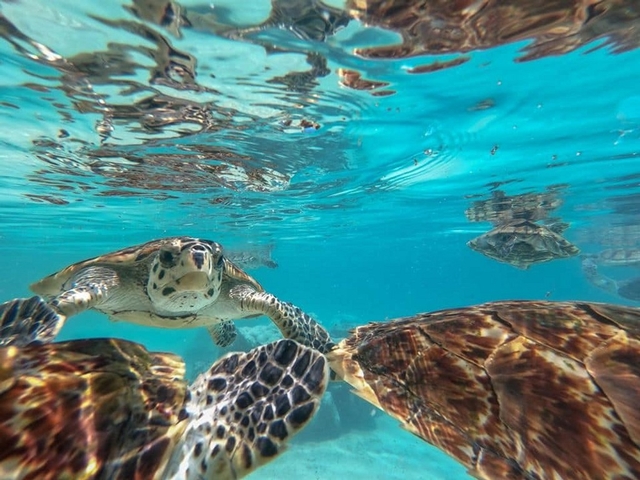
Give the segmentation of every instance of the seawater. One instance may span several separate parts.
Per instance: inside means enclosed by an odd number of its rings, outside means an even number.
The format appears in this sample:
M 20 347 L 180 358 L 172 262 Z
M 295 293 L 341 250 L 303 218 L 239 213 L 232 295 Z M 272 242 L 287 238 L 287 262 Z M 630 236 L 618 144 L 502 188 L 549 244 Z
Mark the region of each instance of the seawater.
M 401 34 L 353 13 L 357 2 L 230 2 L 87 2 L 22 0 L 0 2 L 0 185 L 1 299 L 29 295 L 28 284 L 73 262 L 155 238 L 174 235 L 203 236 L 230 247 L 250 249 L 271 244 L 278 267 L 250 271 L 268 291 L 303 308 L 339 336 L 357 324 L 500 299 L 592 300 L 634 305 L 635 301 L 596 289 L 582 275 L 579 256 L 538 264 L 523 271 L 472 251 L 465 243 L 492 228 L 491 222 L 470 222 L 465 213 L 475 202 L 490 199 L 498 190 L 506 195 L 551 194 L 560 201 L 551 215 L 569 224 L 562 235 L 586 253 L 596 254 L 606 248 L 639 248 L 640 56 L 633 38 L 621 36 L 625 26 L 639 26 L 630 9 L 623 26 L 609 20 L 610 31 L 589 37 L 585 19 L 567 17 L 564 26 L 576 30 L 561 41 L 530 35 L 469 46 L 463 42 L 438 49 L 412 44 L 414 55 L 365 56 L 362 50 L 400 44 Z M 341 472 L 351 478 L 467 478 L 463 468 L 339 386 L 331 386 L 335 406 L 323 407 L 326 416 L 299 436 L 288 453 L 250 478 L 285 478 L 302 468 L 303 478 L 331 478 Z M 153 349 L 183 354 L 191 378 L 222 354 L 201 330 L 167 331 L 113 322 L 91 311 L 68 321 L 61 339 L 110 336 L 133 339 Z M 237 322 L 256 342 L 270 339 L 269 321 L 262 319 Z M 606 271 L 623 279 L 638 275 L 634 267 Z M 359 89 L 350 71 L 373 83 Z

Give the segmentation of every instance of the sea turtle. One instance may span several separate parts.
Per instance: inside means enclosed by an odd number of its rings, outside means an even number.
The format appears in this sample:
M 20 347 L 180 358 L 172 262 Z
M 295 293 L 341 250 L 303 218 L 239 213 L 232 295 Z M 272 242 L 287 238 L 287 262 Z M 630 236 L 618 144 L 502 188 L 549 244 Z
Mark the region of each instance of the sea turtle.
M 76 263 L 31 285 L 32 291 L 41 296 L 60 314 L 59 329 L 67 317 L 92 308 L 108 315 L 111 319 L 169 328 L 207 327 L 215 342 L 221 346 L 230 345 L 237 334 L 232 320 L 267 315 L 286 337 L 325 352 L 333 345 L 327 332 L 314 320 L 292 304 L 281 301 L 273 295 L 264 291 L 260 284 L 225 257 L 221 244 L 213 241 L 183 236 L 155 240 Z
M 617 280 L 605 275 L 598 271 L 598 265 L 592 257 L 586 256 L 581 259 L 581 270 L 587 281 L 597 288 L 612 294 L 634 301 L 640 301 L 640 277 L 634 277 L 626 279 Z
M 570 257 L 579 253 L 579 249 L 567 240 L 544 225 L 540 225 L 529 220 L 516 220 L 498 226 L 491 230 L 471 240 L 467 244 L 470 248 L 498 261 L 510 264 L 518 268 L 526 269 L 533 264 L 540 263 L 560 258 Z
M 329 354 L 330 367 L 364 399 L 398 419 L 406 429 L 449 454 L 470 469 L 471 474 L 482 479 L 640 479 L 640 309 L 612 305 L 571 302 L 507 301 L 441 311 L 358 327 Z
M 97 479 L 234 479 L 242 477 L 281 453 L 285 443 L 313 417 L 328 383 L 327 359 L 319 352 L 289 339 L 283 339 L 254 349 L 247 353 L 231 353 L 218 360 L 191 384 L 186 385 L 184 361 L 174 354 L 149 352 L 140 344 L 118 339 L 89 339 L 49 343 L 57 328 L 58 314 L 36 297 L 30 299 L 20 299 L 0 305 L 0 331 L 5 345 L 0 348 L 0 479 L 40 478 Z

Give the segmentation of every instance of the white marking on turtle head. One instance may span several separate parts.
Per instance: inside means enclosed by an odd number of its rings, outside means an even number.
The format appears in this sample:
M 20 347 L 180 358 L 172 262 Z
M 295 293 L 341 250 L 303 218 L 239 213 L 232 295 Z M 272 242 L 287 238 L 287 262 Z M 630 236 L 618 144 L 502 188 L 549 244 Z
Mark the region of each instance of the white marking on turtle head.
M 177 314 L 194 313 L 215 302 L 219 295 L 222 281 L 222 270 L 224 266 L 221 246 L 215 242 L 193 239 L 188 241 L 180 240 L 169 242 L 160 248 L 150 266 L 147 288 L 148 295 L 157 310 L 164 312 L 172 312 Z

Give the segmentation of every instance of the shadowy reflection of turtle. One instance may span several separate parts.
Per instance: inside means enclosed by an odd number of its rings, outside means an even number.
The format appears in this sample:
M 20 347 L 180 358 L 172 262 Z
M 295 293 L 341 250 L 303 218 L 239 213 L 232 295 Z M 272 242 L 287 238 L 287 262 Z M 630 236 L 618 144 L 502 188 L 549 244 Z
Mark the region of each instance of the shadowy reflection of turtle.
M 557 193 L 557 189 L 550 189 L 542 193 L 532 193 L 509 196 L 500 190 L 493 191 L 489 199 L 474 202 L 464 213 L 470 222 L 490 222 L 494 225 L 493 229 L 471 240 L 467 244 L 470 248 L 492 259 L 526 270 L 533 264 L 545 262 L 556 259 L 570 257 L 579 253 L 579 249 L 561 235 L 570 225 L 555 217 L 550 217 L 550 213 L 561 206 L 562 202 Z
M 470 222 L 490 222 L 496 225 L 504 224 L 516 219 L 526 219 L 534 222 L 547 219 L 550 213 L 563 205 L 556 189 L 549 188 L 545 193 L 531 193 L 515 195 L 506 195 L 504 191 L 500 190 L 493 191 L 488 199 L 476 201 L 465 211 L 465 215 Z
M 528 60 L 571 52 L 595 40 L 606 38 L 605 44 L 611 45 L 614 51 L 624 51 L 637 47 L 640 43 L 640 36 L 636 27 L 640 14 L 639 2 L 620 0 L 567 0 L 559 2 L 543 2 L 532 0 L 503 0 L 498 2 L 485 0 L 450 2 L 444 1 L 421 2 L 415 1 L 392 2 L 385 0 L 347 0 L 347 8 L 352 16 L 367 25 L 397 32 L 401 38 L 400 43 L 356 49 L 355 53 L 366 58 L 404 58 L 427 54 L 431 55 L 463 53 L 528 40 L 520 60 Z M 457 64 L 450 61 L 443 64 Z

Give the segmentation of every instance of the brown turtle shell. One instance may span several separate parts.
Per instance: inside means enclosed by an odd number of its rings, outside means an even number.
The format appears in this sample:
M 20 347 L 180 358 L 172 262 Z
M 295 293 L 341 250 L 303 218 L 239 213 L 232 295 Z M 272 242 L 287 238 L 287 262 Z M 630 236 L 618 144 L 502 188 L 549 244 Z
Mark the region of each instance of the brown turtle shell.
M 0 437 L 0 478 L 74 479 L 83 478 L 151 478 L 164 467 L 180 430 L 177 425 L 186 394 L 185 367 L 183 360 L 172 354 L 151 353 L 140 345 L 123 340 L 109 339 L 91 339 L 77 341 L 20 347 L 13 346 L 0 349 Z
M 483 479 L 640 479 L 640 309 L 601 304 L 531 301 L 508 301 L 418 315 L 385 323 L 375 323 L 356 328 L 330 355 L 331 367 L 365 399 L 400 421 L 405 428 L 444 451 L 468 467 L 471 474 Z

